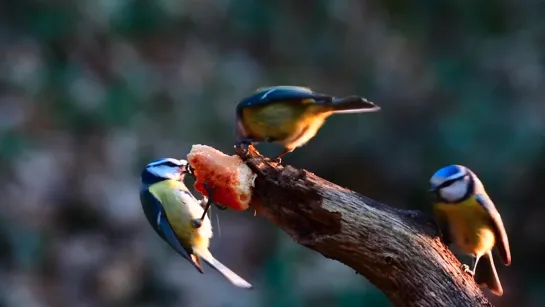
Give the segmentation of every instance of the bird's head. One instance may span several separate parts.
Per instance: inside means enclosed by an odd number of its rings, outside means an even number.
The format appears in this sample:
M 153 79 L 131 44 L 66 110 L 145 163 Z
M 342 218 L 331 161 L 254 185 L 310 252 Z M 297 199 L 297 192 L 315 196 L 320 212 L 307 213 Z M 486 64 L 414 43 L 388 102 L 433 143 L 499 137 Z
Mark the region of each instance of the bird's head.
M 467 198 L 473 192 L 474 186 L 473 177 L 471 171 L 466 167 L 459 165 L 449 165 L 438 170 L 430 179 L 431 189 L 430 187 L 430 192 L 434 193 L 438 200 L 450 203 L 457 203 Z
M 163 158 L 154 161 L 147 164 L 143 171 L 141 175 L 141 180 L 143 184 L 152 184 L 160 181 L 167 180 L 174 180 L 179 181 L 183 180 L 188 164 L 187 160 L 180 159 L 180 160 L 172 158 Z

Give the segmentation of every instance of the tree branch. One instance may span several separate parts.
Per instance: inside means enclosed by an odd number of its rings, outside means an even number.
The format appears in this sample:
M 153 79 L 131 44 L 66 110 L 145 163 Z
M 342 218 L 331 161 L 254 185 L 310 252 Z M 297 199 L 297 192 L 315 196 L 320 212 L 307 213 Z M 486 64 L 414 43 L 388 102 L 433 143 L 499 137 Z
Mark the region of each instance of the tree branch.
M 359 194 L 329 182 L 307 171 L 287 166 L 270 164 L 268 158 L 263 158 L 254 147 L 236 146 L 237 153 L 257 175 L 252 202 L 253 208 L 261 215 L 272 221 L 288 234 L 298 243 L 320 253 L 328 258 L 337 260 L 354 269 L 386 294 L 395 306 L 492 306 L 472 278 L 461 269 L 461 264 L 446 246 L 440 240 L 438 231 L 432 218 L 419 211 L 398 210 L 377 202 Z

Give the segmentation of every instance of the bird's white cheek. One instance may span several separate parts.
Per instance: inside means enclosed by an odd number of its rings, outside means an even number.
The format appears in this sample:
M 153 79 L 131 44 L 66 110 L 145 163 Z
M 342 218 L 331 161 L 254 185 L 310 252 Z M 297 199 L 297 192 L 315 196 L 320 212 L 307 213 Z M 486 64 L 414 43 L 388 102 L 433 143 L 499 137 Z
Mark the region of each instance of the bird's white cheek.
M 446 200 L 451 202 L 455 202 L 461 200 L 465 195 L 467 191 L 467 186 L 466 182 L 458 181 L 446 187 L 441 189 L 440 192 L 441 196 Z
M 178 168 L 174 168 L 166 166 L 158 166 L 151 169 L 150 168 L 150 172 L 159 177 L 169 179 L 175 180 L 179 180 L 182 173 L 178 171 Z

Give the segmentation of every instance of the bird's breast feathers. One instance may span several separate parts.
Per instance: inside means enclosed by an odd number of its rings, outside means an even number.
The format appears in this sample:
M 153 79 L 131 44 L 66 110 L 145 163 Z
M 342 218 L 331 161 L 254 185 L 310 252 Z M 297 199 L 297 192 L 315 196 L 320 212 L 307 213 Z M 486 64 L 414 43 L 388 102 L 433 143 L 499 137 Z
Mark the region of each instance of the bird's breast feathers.
M 242 122 L 246 131 L 254 138 L 261 140 L 267 138 L 267 137 L 275 139 L 282 140 L 289 136 L 292 132 L 304 113 L 304 109 L 299 106 L 283 102 L 274 103 L 247 108 L 242 111 Z
M 151 194 L 160 201 L 169 222 L 177 235 L 183 237 L 190 237 L 194 238 L 201 237 L 212 238 L 212 229 L 210 219 L 206 216 L 201 227 L 196 230 L 192 225 L 191 220 L 196 219 L 201 217 L 204 211 L 199 202 L 191 193 L 184 184 L 178 181 L 170 180 L 166 180 L 153 185 L 149 189 Z
M 447 219 L 451 235 L 457 247 L 467 254 L 476 255 L 481 255 L 493 248 L 495 243 L 495 238 L 493 229 L 486 212 L 473 196 L 459 203 L 453 204 L 439 203 L 435 204 L 437 210 L 442 211 Z
M 321 112 L 321 109 L 315 110 L 314 106 L 307 107 L 303 104 L 299 104 L 290 102 L 278 102 L 267 105 L 244 109 L 242 123 L 246 132 L 256 140 L 262 140 L 266 138 L 270 138 L 290 147 L 298 147 L 305 143 L 314 136 L 325 120 L 332 112 Z

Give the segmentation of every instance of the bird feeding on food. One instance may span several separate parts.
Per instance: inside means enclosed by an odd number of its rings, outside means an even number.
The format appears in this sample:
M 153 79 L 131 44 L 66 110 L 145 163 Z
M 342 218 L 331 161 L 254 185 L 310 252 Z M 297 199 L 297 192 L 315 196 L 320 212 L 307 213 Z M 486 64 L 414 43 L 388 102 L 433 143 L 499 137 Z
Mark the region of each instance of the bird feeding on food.
M 239 102 L 236 109 L 236 129 L 237 145 L 264 142 L 272 142 L 281 144 L 284 148 L 274 159 L 280 161 L 281 157 L 306 143 L 313 138 L 329 116 L 336 114 L 373 112 L 379 111 L 380 107 L 364 98 L 358 96 L 338 97 L 315 92 L 308 88 L 299 86 L 274 86 L 272 87 L 260 88 L 253 94 Z

